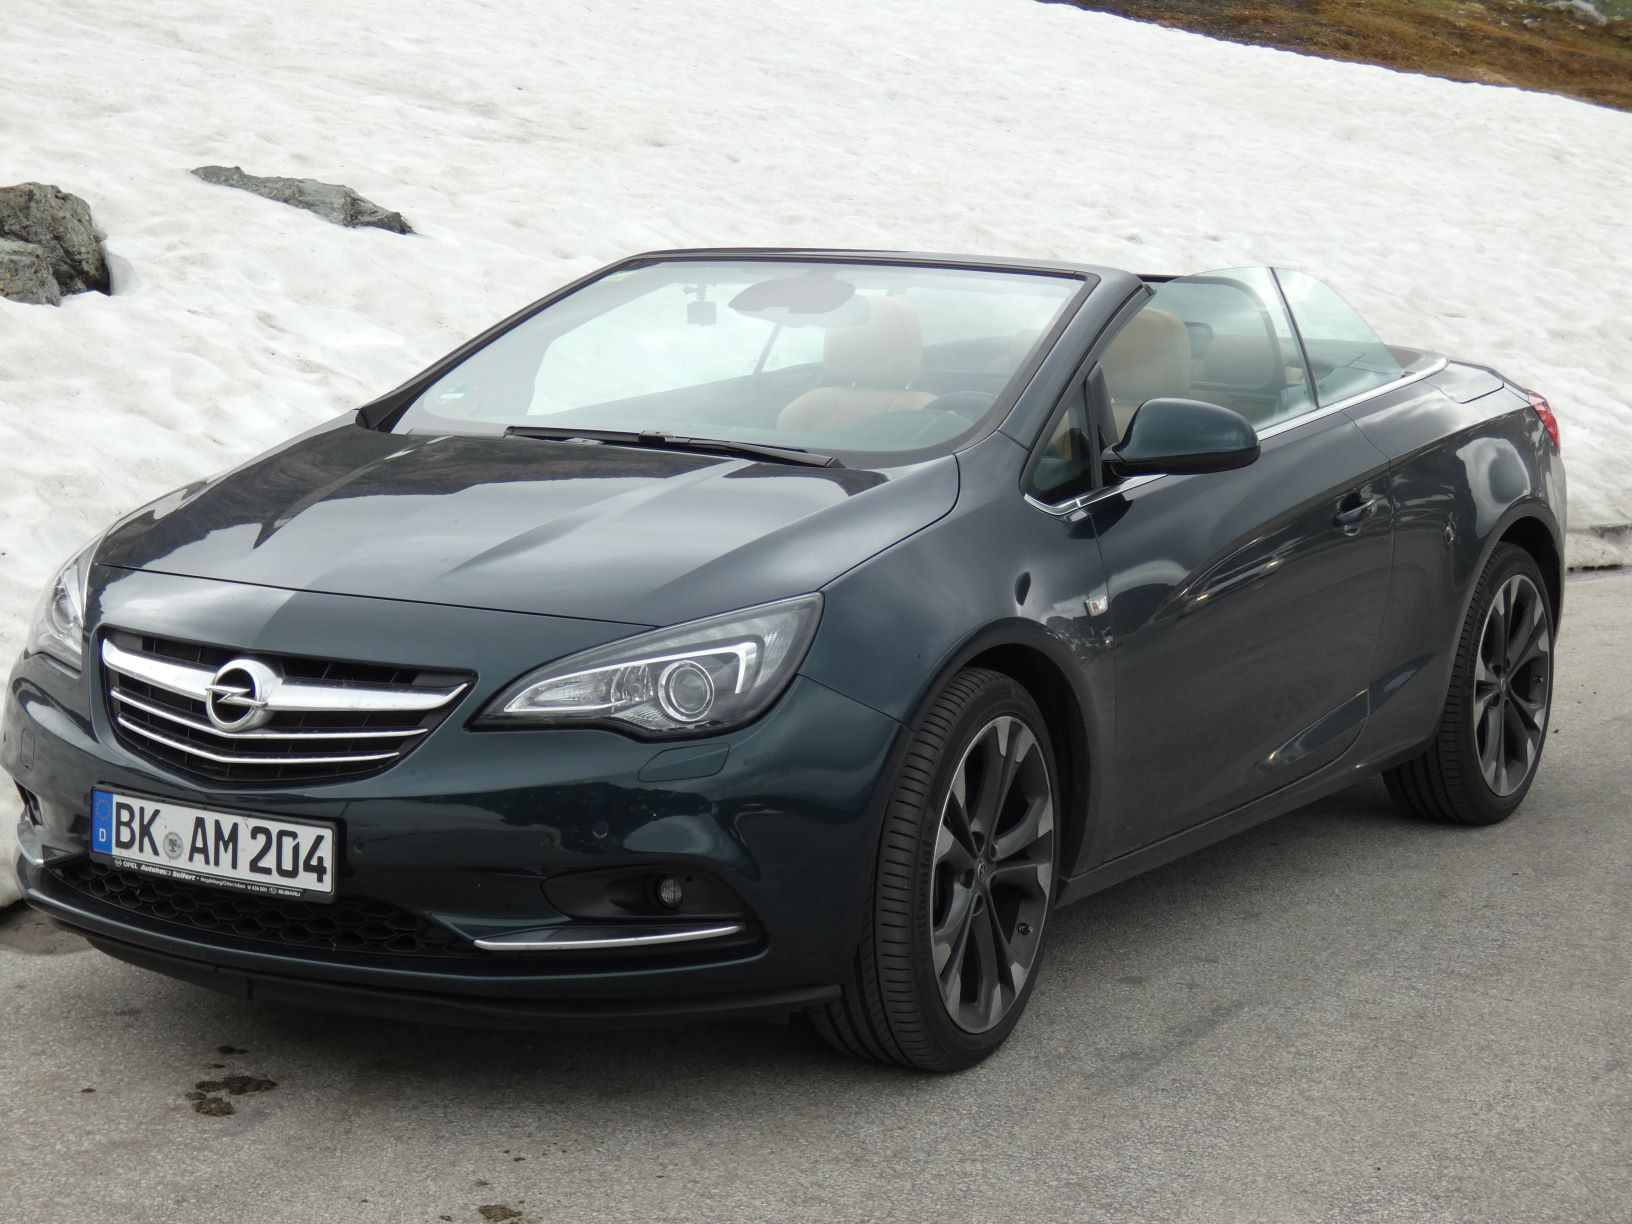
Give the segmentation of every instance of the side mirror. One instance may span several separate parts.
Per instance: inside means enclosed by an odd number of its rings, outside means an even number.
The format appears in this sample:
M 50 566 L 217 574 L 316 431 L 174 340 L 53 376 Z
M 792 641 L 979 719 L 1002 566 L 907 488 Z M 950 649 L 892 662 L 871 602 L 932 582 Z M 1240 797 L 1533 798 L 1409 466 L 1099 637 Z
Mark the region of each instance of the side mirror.
M 1181 398 L 1155 398 L 1144 403 L 1135 413 L 1123 440 L 1102 453 L 1103 462 L 1112 473 L 1121 477 L 1166 474 L 1197 474 L 1238 469 L 1252 464 L 1260 456 L 1260 444 L 1255 429 L 1241 414 L 1216 404 Z

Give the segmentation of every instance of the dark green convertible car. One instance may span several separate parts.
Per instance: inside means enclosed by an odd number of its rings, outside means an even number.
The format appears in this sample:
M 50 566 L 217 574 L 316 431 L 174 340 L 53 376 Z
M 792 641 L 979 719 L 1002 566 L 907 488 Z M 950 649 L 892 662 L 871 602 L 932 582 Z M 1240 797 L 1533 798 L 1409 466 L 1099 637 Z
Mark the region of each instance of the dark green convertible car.
M 1039 978 L 1053 908 L 1376 773 L 1411 812 L 1474 825 L 1503 820 L 1526 796 L 1547 736 L 1566 501 L 1556 422 L 1545 399 L 1486 368 L 1384 343 L 1335 292 L 1302 272 L 1257 267 L 1169 279 L 1069 264 L 862 252 L 710 250 L 643 254 L 592 274 L 504 321 L 388 395 L 214 479 L 180 489 L 126 517 L 69 562 L 50 586 L 6 691 L 2 763 L 22 792 L 20 877 L 28 902 L 120 959 L 241 996 L 474 1024 L 585 1024 L 798 1014 L 840 1049 L 928 1070 L 969 1066 L 1009 1036 Z

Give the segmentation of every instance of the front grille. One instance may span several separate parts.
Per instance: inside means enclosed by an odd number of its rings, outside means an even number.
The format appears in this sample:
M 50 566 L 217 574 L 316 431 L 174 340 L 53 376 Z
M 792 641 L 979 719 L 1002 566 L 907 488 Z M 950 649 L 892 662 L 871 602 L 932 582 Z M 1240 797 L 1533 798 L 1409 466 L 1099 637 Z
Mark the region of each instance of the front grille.
M 477 955 L 473 946 L 441 927 L 386 902 L 345 896 L 330 904 L 295 901 L 202 886 L 128 870 L 93 859 L 82 859 L 50 869 L 63 884 L 93 899 L 155 921 L 241 939 L 336 952 L 423 956 Z
M 110 718 L 120 743 L 137 754 L 204 779 L 248 785 L 269 785 L 357 778 L 383 771 L 413 749 L 447 714 L 470 681 L 469 675 L 293 656 L 257 654 L 115 630 L 103 637 L 101 653 Z

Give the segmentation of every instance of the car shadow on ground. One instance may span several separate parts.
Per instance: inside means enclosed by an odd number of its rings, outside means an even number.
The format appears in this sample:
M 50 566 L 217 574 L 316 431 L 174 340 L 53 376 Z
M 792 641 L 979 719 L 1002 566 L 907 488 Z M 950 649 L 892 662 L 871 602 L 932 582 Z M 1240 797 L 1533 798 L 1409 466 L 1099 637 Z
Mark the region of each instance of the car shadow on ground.
M 571 1085 L 595 1095 L 644 1090 L 656 1082 L 707 1078 L 733 1071 L 875 1080 L 880 1070 L 830 1052 L 801 1023 L 749 1022 L 626 1030 L 483 1031 L 371 1019 L 239 1001 L 121 966 L 106 981 L 127 1005 L 119 1014 L 160 1044 L 171 1034 L 192 1051 L 222 1047 L 251 1048 L 262 1067 L 309 1064 L 311 1071 L 382 1078 L 454 1079 L 479 1094 L 485 1080 L 501 1093 L 529 1081 Z M 1105 891 L 1055 914 L 1046 967 L 1025 1023 L 996 1061 L 1006 1061 L 1034 1042 L 1055 1049 L 1085 1034 L 1105 1034 L 1128 1028 L 1123 1010 L 1137 1005 L 1135 989 L 1182 966 L 1203 974 L 1228 957 L 1227 948 L 1204 949 L 1224 933 L 1251 940 L 1253 926 L 1275 916 L 1282 892 L 1312 889 L 1343 873 L 1365 875 L 1367 860 L 1399 853 L 1402 842 L 1420 849 L 1469 832 L 1419 824 L 1393 810 L 1380 784 L 1374 782 L 1263 825 Z M 54 930 L 23 909 L 0 921 L 0 949 L 63 954 L 84 948 L 78 937 Z

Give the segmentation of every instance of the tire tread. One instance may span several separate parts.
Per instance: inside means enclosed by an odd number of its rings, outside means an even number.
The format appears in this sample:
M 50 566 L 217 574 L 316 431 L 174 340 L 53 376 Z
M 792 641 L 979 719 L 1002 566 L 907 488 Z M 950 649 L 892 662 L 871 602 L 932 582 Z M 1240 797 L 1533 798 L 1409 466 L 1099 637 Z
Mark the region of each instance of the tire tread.
M 1476 759 L 1472 759 L 1466 734 L 1480 634 L 1493 592 L 1514 573 L 1527 572 L 1547 602 L 1547 587 L 1532 555 L 1514 544 L 1498 544 L 1481 576 L 1459 636 L 1449 690 L 1433 739 L 1420 755 L 1384 772 L 1384 783 L 1394 804 L 1423 819 L 1470 825 L 1488 825 L 1502 820 L 1517 807 L 1528 787 L 1528 781 L 1512 803 L 1493 803 Z M 1547 611 L 1550 621 L 1554 613 L 1548 601 Z
M 870 885 L 855 959 L 839 998 L 813 1011 L 814 1028 L 836 1049 L 859 1057 L 926 1070 L 948 1070 L 956 1066 L 926 1027 L 912 982 L 914 970 L 912 904 L 920 830 L 932 780 L 962 711 L 995 684 L 1014 684 L 1008 676 L 984 669 L 966 669 L 952 678 L 921 719 L 887 804 L 876 865 Z

